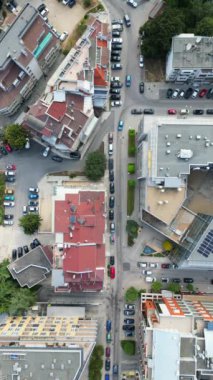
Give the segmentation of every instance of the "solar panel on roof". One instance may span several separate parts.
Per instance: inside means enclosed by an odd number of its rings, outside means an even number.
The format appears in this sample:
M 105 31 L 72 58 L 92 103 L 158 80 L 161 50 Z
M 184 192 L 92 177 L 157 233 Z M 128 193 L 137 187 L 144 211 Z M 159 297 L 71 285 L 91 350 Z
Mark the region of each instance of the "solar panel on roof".
M 204 256 L 204 257 L 208 257 L 210 253 L 213 253 L 213 230 L 210 230 L 205 238 L 198 249 L 198 252 Z

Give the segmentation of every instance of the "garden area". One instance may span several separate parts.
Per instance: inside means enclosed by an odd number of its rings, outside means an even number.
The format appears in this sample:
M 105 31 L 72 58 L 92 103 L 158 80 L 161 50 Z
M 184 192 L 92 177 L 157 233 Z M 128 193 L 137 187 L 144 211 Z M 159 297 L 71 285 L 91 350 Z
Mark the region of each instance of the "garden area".
M 2 225 L 4 220 L 4 207 L 3 205 L 5 193 L 5 175 L 2 173 L 0 173 L 0 225 Z
M 89 364 L 89 380 L 100 380 L 102 379 L 102 375 L 103 361 L 104 349 L 102 345 L 96 345 L 91 356 Z
M 135 197 L 135 193 L 136 181 L 133 177 L 133 179 L 129 178 L 127 184 L 127 216 L 131 216 L 134 210 Z M 136 153 L 136 133 L 134 129 L 129 129 L 128 134 L 128 158 L 135 157 Z M 134 175 L 136 170 L 135 163 L 136 162 L 129 162 L 127 168 L 129 177 Z
M 121 346 L 123 350 L 127 355 L 131 356 L 135 355 L 136 349 L 136 342 L 133 340 L 122 340 L 121 342 Z
M 132 246 L 134 245 L 134 241 L 137 237 L 138 236 L 138 232 L 139 226 L 136 221 L 132 220 L 128 220 L 127 223 L 126 227 L 126 231 L 128 235 L 128 246 Z

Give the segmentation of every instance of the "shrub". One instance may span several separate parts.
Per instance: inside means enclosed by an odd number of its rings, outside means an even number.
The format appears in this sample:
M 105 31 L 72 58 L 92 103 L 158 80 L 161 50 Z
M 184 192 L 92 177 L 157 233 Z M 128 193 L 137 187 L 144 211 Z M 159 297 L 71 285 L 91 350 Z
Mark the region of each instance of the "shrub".
M 133 213 L 134 209 L 135 190 L 135 184 L 136 184 L 135 180 L 128 180 L 127 189 L 127 215 L 129 216 Z
M 135 238 L 137 238 L 138 234 L 138 229 L 139 227 L 136 221 L 132 220 L 128 220 L 127 222 L 126 229 L 127 233 L 134 239 Z
M 172 292 L 177 294 L 177 293 L 179 294 L 181 290 L 180 284 L 176 283 L 170 283 L 169 285 L 168 283 L 167 290 L 168 290 Z
M 136 342 L 133 340 L 122 340 L 121 342 L 121 346 L 123 350 L 126 354 L 131 356 L 135 355 L 136 347 Z
M 91 6 L 92 4 L 91 0 L 83 0 L 83 4 L 84 8 L 87 8 Z
M 103 346 L 99 345 L 96 345 L 91 356 L 89 364 L 89 380 L 101 380 L 102 376 L 101 369 L 102 371 L 103 365 L 103 360 L 104 350 Z
M 134 157 L 136 153 L 135 135 L 135 130 L 133 129 L 129 129 L 128 136 L 128 153 L 129 157 Z
M 173 246 L 171 242 L 167 240 L 163 242 L 163 248 L 166 252 L 170 252 L 173 248 Z
M 42 220 L 39 214 L 28 214 L 23 216 L 19 219 L 19 224 L 23 229 L 25 234 L 31 235 L 35 233 L 39 228 L 41 224 Z
M 128 174 L 134 174 L 135 172 L 135 164 L 133 163 L 129 163 L 128 166 Z
M 152 292 L 155 293 L 160 293 L 162 289 L 163 286 L 161 282 L 160 281 L 156 281 L 152 283 L 151 288 Z
M 126 302 L 135 302 L 138 298 L 138 290 L 133 287 L 129 287 L 131 288 L 128 288 L 125 294 L 125 298 Z
M 85 167 L 84 171 L 86 176 L 91 180 L 93 181 L 97 181 L 100 180 L 103 176 L 105 171 L 106 165 L 106 159 L 105 155 L 102 152 L 98 151 L 94 151 L 96 152 L 89 153 L 86 160 Z

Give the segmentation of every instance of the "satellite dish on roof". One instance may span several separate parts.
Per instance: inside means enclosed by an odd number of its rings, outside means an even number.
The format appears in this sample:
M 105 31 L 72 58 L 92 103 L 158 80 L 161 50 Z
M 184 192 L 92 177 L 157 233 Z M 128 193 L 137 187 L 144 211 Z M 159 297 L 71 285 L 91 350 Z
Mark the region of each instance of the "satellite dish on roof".
M 192 44 L 191 43 L 187 43 L 186 47 L 186 51 L 190 51 L 190 50 L 192 46 Z

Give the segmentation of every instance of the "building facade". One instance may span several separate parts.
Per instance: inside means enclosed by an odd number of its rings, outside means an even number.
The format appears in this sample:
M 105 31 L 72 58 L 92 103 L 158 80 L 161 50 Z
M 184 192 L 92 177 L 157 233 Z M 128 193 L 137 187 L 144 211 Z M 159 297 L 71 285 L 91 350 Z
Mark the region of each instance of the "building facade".
M 17 111 L 20 106 L 31 94 L 36 83 L 42 76 L 48 72 L 49 68 L 53 63 L 57 56 L 60 48 L 60 44 L 58 38 L 43 19 L 35 8 L 31 4 L 27 3 L 14 20 L 6 32 L 1 32 L 0 43 L 0 114 L 5 115 L 11 115 Z

